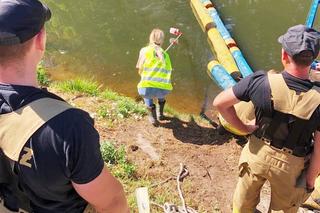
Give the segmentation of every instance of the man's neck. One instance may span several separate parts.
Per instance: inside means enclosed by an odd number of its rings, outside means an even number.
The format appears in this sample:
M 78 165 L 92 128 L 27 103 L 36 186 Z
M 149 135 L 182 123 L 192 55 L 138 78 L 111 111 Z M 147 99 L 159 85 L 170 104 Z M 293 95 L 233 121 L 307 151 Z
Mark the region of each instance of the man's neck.
M 297 78 L 302 79 L 309 79 L 309 67 L 304 67 L 302 68 L 294 66 L 290 65 L 292 66 L 288 65 L 290 66 L 285 66 L 285 70 L 291 75 Z
M 16 65 L 14 66 L 0 67 L 0 82 L 6 84 L 20 85 L 37 87 L 38 86 L 36 78 L 36 66 L 32 65 L 34 66 L 29 65 L 23 66 Z

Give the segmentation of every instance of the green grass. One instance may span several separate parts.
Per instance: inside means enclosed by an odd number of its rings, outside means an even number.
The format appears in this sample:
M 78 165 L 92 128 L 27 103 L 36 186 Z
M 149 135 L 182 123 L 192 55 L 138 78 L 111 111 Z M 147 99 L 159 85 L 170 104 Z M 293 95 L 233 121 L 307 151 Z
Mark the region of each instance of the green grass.
M 127 198 L 130 209 L 137 209 L 137 206 L 135 196 L 135 192 L 136 188 L 150 185 L 149 181 L 140 178 L 138 179 L 135 175 L 136 169 L 135 165 L 129 162 L 126 158 L 126 154 L 124 146 L 116 147 L 111 141 L 106 141 L 101 143 L 100 151 L 102 155 L 103 160 L 107 163 L 108 167 L 113 175 L 118 178 L 122 184 L 127 195 Z
M 119 119 L 128 118 L 132 116 L 135 116 L 136 118 L 140 118 L 145 115 L 147 113 L 146 109 L 143 105 L 136 103 L 128 98 L 124 98 L 111 104 L 111 105 L 99 107 L 98 112 L 97 112 L 100 117 L 110 120 L 115 120 Z
M 40 62 L 37 67 L 37 80 L 40 86 L 45 86 L 45 87 L 49 86 L 50 81 L 49 78 L 49 77 L 44 67 L 42 62 Z
M 93 81 L 91 81 L 80 79 L 76 79 L 74 80 L 69 80 L 55 83 L 54 87 L 64 92 L 70 93 L 77 93 L 77 92 L 86 94 L 90 96 L 96 96 L 102 98 L 103 100 L 110 101 L 108 104 L 98 107 L 97 113 L 100 117 L 105 119 L 109 121 L 113 121 L 121 119 L 128 118 L 133 116 L 138 119 L 142 117 L 147 114 L 147 110 L 143 104 L 135 102 L 132 98 L 126 97 L 119 94 L 108 89 L 101 91 L 97 83 Z
M 146 115 L 147 112 L 145 107 L 141 104 L 139 104 L 135 102 L 134 101 L 127 98 L 121 98 L 117 103 L 118 107 L 117 108 L 118 113 L 122 115 L 125 118 L 129 117 L 130 114 L 133 114 L 141 116 Z
M 107 89 L 105 90 L 102 92 L 101 92 L 100 96 L 105 99 L 109 100 L 116 101 L 122 98 L 120 96 L 119 94 L 108 89 Z
M 64 92 L 69 92 L 73 93 L 78 92 L 86 94 L 93 96 L 97 96 L 99 93 L 99 87 L 97 83 L 93 81 L 81 79 L 73 79 L 75 80 L 70 80 L 58 82 L 56 82 L 55 87 L 59 88 L 60 89 Z
M 101 144 L 101 148 L 100 149 L 102 156 L 103 160 L 108 164 L 111 169 L 112 173 L 117 177 L 122 178 L 130 178 L 134 177 L 134 172 L 135 174 L 136 167 L 126 159 L 126 154 L 125 150 L 123 146 L 121 146 L 118 148 L 114 147 L 116 146 L 111 142 L 107 141 Z
M 135 102 L 132 98 L 124 97 L 114 92 L 108 91 L 110 90 L 106 90 L 99 95 L 104 99 L 112 101 L 112 104 L 111 104 L 104 106 L 99 107 L 98 112 L 97 112 L 99 116 L 108 120 L 114 120 L 128 118 L 132 116 L 137 117 L 135 118 L 140 118 L 147 114 L 147 111 L 144 105 L 140 103 Z

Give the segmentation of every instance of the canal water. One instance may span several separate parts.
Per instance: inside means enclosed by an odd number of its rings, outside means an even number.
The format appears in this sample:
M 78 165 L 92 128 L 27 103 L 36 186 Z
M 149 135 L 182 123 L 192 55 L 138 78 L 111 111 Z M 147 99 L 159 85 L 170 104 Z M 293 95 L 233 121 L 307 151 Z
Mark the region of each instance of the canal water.
M 169 45 L 170 36 L 169 27 L 178 27 L 183 33 L 178 45 L 169 50 L 173 66 L 173 79 L 174 90 L 168 97 L 169 105 L 182 112 L 198 114 L 206 102 L 208 103 L 220 90 L 210 79 L 206 72 L 207 63 L 215 57 L 209 48 L 206 35 L 202 31 L 193 14 L 188 0 L 50 0 L 44 0 L 52 10 L 53 16 L 47 27 L 48 35 L 48 52 L 45 58 L 45 64 L 54 80 L 60 80 L 71 79 L 79 77 L 96 81 L 104 87 L 134 98 L 138 96 L 136 86 L 139 81 L 139 76 L 135 67 L 140 48 L 147 44 L 150 31 L 157 26 L 166 32 L 165 47 Z M 285 32 L 288 27 L 295 24 L 304 23 L 312 0 L 213 0 L 214 3 L 226 25 L 253 69 L 257 70 L 282 69 L 279 60 L 281 47 L 276 41 L 278 36 Z

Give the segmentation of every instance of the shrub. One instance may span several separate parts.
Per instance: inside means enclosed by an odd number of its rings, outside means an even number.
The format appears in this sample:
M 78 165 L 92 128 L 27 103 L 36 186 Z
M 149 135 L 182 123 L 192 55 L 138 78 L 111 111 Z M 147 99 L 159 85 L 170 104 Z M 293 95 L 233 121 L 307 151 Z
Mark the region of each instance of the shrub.
M 81 92 L 89 95 L 96 96 L 99 94 L 99 88 L 96 82 L 80 79 L 76 79 L 74 80 L 70 80 L 57 83 L 57 87 L 61 89 L 65 92 Z
M 101 148 L 100 148 L 103 160 L 108 164 L 111 168 L 112 173 L 117 177 L 124 178 L 129 178 L 133 176 L 135 172 L 136 169 L 134 165 L 127 161 L 126 157 L 126 153 L 124 148 L 125 147 L 121 146 L 117 149 L 114 144 L 108 141 L 101 143 Z
M 109 105 L 100 107 L 98 110 L 98 115 L 103 118 L 114 121 L 115 120 L 119 119 L 128 118 L 132 116 L 140 117 L 145 116 L 147 112 L 145 106 L 136 102 L 130 98 L 129 98 L 118 96 L 116 101 L 113 103 Z
M 48 75 L 42 63 L 43 62 L 40 62 L 37 67 L 37 79 L 38 83 L 42 86 L 49 86 L 49 82 L 50 83 Z
M 105 99 L 116 101 L 120 99 L 120 95 L 119 94 L 108 89 L 107 89 L 101 93 L 101 97 Z

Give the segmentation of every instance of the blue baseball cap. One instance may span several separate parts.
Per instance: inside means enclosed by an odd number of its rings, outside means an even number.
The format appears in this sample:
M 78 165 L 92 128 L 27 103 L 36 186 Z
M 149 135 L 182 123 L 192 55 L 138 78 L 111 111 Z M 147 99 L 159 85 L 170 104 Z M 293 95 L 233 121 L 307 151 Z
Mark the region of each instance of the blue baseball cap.
M 313 55 L 313 59 L 314 59 L 318 56 L 320 47 L 320 33 L 314 29 L 307 27 L 304 25 L 295 25 L 297 26 L 290 27 L 286 33 L 278 38 L 278 42 L 282 44 L 283 49 L 291 56 L 297 55 L 303 51 L 311 51 Z
M 27 41 L 37 35 L 43 27 L 46 21 L 48 21 L 51 17 L 51 12 L 49 8 L 44 4 L 37 0 L 0 0 L 0 46 L 6 46 L 18 44 Z

